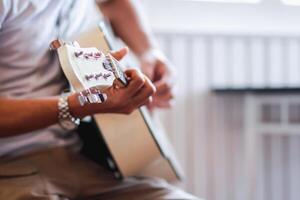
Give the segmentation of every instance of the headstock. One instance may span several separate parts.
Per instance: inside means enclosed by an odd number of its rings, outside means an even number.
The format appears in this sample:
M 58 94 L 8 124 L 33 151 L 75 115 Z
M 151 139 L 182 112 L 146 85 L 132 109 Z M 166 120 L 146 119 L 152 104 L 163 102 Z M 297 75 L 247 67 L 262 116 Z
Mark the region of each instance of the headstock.
M 87 89 L 93 87 L 106 87 L 112 85 L 115 78 L 113 71 L 109 69 L 105 68 L 103 63 L 107 62 L 106 56 L 100 51 L 96 48 L 82 48 L 70 45 L 65 45 L 65 49 L 67 54 L 70 65 L 76 77 L 81 84 L 83 89 Z
M 106 55 L 100 51 L 96 48 L 81 48 L 78 43 L 74 42 L 71 44 L 66 44 L 60 40 L 56 40 L 51 43 L 50 48 L 58 51 L 59 59 L 63 70 L 68 80 L 75 91 L 79 92 L 78 100 L 82 106 L 87 103 L 101 103 L 105 101 L 107 97 L 106 94 L 101 92 L 100 89 L 106 87 L 113 85 L 114 80 L 117 79 L 121 85 L 126 86 L 128 82 L 125 73 L 123 72 L 123 68 L 120 64 L 114 57 L 109 54 Z

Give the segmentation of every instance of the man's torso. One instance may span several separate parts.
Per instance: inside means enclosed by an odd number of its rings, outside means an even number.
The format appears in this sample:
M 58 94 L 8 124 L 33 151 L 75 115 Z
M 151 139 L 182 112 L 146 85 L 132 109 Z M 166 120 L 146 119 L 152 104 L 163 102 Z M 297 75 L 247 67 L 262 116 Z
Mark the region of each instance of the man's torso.
M 58 60 L 54 52 L 49 52 L 49 45 L 52 40 L 58 38 L 67 39 L 72 38 L 81 32 L 87 29 L 99 19 L 94 4 L 93 0 L 63 0 L 0 0 L 0 96 L 10 98 L 36 98 L 59 95 L 63 89 L 67 87 L 67 83 L 59 66 Z M 0 156 L 10 156 L 24 153 L 53 146 L 58 146 L 72 144 L 76 143 L 77 139 L 75 134 L 68 134 L 56 124 L 45 129 L 25 134 L 19 136 L 0 139 Z

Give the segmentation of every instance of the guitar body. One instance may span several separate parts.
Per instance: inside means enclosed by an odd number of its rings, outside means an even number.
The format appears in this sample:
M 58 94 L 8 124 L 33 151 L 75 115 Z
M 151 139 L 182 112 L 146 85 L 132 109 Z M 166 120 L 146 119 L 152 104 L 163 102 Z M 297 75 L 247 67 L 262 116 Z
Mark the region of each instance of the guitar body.
M 108 164 L 115 173 L 115 176 L 119 178 L 134 176 L 159 177 L 171 182 L 180 180 L 182 177 L 182 171 L 177 161 L 172 147 L 168 141 L 163 129 L 157 127 L 151 119 L 150 115 L 145 107 L 141 107 L 129 115 L 117 114 L 97 114 L 92 117 L 101 134 L 100 138 L 102 138 L 109 152 L 108 155 Z M 111 47 L 107 39 L 107 34 L 103 29 L 103 27 L 97 27 L 85 33 L 84 33 L 75 39 L 80 45 L 80 47 L 95 47 L 104 53 L 108 53 L 110 51 Z M 79 92 L 87 88 L 77 79 L 71 63 L 67 54 L 59 47 L 58 52 L 61 66 L 68 80 L 73 87 L 75 91 Z

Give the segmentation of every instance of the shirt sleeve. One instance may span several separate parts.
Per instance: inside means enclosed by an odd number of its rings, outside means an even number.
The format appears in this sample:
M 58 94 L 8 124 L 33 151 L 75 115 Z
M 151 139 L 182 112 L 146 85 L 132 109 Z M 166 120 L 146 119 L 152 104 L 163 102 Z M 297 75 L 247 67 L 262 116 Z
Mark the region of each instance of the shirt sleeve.
M 6 19 L 10 8 L 11 0 L 0 0 L 0 31 L 2 28 L 2 26 L 5 20 Z

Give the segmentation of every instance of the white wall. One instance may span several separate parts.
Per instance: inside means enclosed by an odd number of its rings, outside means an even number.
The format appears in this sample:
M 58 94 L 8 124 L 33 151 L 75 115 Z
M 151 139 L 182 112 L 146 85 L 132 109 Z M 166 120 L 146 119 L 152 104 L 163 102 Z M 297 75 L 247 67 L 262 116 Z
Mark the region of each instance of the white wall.
M 287 33 L 292 34 L 300 34 L 300 6 L 288 6 L 284 5 L 278 0 L 261 0 L 262 2 L 255 4 L 212 3 L 187 0 L 142 0 L 145 6 L 147 14 L 149 15 L 151 24 L 155 31 L 161 32 L 162 31 L 191 32 L 195 33 L 204 32 L 210 32 L 214 33 L 218 32 L 241 33 L 239 32 L 248 33 L 275 34 Z
M 215 81 L 219 81 L 216 68 L 221 70 L 220 76 L 231 73 L 235 76 L 242 75 L 242 82 L 247 82 L 251 79 L 258 80 L 259 77 L 263 84 L 269 81 L 273 84 L 271 77 L 281 77 L 293 82 L 288 76 L 297 77 L 294 86 L 299 86 L 300 68 L 300 54 L 298 46 L 300 39 L 300 7 L 284 6 L 275 0 L 266 0 L 261 4 L 234 4 L 210 3 L 179 0 L 143 0 L 146 6 L 146 10 L 150 17 L 150 21 L 163 48 L 178 70 L 180 75 L 177 80 L 178 88 L 177 103 L 171 111 L 165 111 L 161 112 L 166 128 L 182 162 L 187 175 L 184 187 L 189 191 L 209 200 L 300 200 L 300 173 L 299 151 L 300 137 L 296 129 L 296 134 L 289 135 L 289 127 L 278 134 L 270 134 L 273 129 L 269 130 L 267 135 L 260 130 L 258 122 L 260 111 L 258 104 L 263 96 L 251 94 L 217 94 L 210 91 Z M 281 103 L 286 103 L 285 94 L 278 97 L 270 97 Z M 248 72 L 254 69 L 259 71 L 260 76 L 253 76 Z M 294 72 L 286 75 L 287 68 L 293 68 Z M 236 69 L 240 72 L 234 75 L 230 69 Z M 225 61 L 229 58 L 236 60 L 232 63 Z M 234 41 L 242 41 L 242 45 L 238 44 Z M 264 76 L 264 72 L 272 76 Z M 237 49 L 231 48 L 237 45 Z

